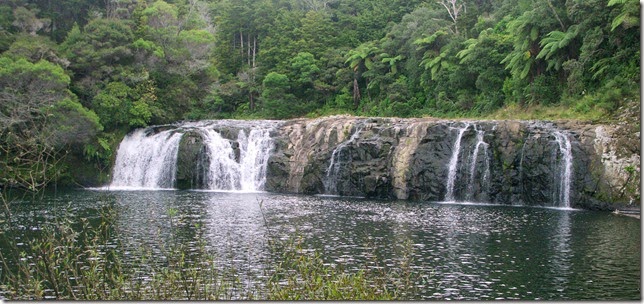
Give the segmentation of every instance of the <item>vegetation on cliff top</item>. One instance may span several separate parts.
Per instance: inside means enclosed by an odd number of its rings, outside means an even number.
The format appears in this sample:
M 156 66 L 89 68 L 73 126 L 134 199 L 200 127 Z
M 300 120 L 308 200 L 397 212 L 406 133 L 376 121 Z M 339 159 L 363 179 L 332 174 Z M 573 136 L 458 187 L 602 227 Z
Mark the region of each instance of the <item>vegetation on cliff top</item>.
M 639 106 L 640 76 L 639 2 L 628 0 L 441 0 L 437 1 L 343 0 L 99 0 L 75 1 L 11 0 L 0 3 L 0 185 L 25 186 L 21 179 L 60 180 L 68 173 L 64 159 L 81 159 L 99 169 L 107 167 L 121 134 L 133 128 L 188 119 L 251 118 L 284 118 L 344 113 L 363 116 L 416 116 L 516 118 L 568 118 L 611 121 L 621 107 Z M 32 160 L 47 156 L 46 165 L 39 167 Z M 29 176 L 25 172 L 41 172 L 42 176 Z

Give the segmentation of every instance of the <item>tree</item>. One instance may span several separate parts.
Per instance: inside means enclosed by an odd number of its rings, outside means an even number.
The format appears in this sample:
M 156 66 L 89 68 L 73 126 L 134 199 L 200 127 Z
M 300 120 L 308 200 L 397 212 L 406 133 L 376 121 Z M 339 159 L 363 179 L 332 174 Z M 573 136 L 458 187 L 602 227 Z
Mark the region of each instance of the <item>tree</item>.
M 16 34 L 13 43 L 3 55 L 14 58 L 24 58 L 33 63 L 44 60 L 57 64 L 64 68 L 65 68 L 69 65 L 69 61 L 61 55 L 56 44 L 47 37 L 41 36 L 33 36 L 26 34 Z
M 474 107 L 478 112 L 483 113 L 490 112 L 501 107 L 505 100 L 505 96 L 502 91 L 504 82 L 510 75 L 500 62 L 512 48 L 511 37 L 506 33 L 499 29 L 488 28 L 480 33 L 478 38 L 467 39 L 464 44 L 464 48 L 455 55 L 460 59 L 459 64 L 475 76 L 475 88 L 472 92 L 476 100 Z
M 291 59 L 291 66 L 290 73 L 292 81 L 294 85 L 294 90 L 297 96 L 303 99 L 311 98 L 313 91 L 315 82 L 321 70 L 318 66 L 318 62 L 315 58 L 313 54 L 306 52 L 301 52 Z
M 360 87 L 360 80 L 362 80 L 362 74 L 373 67 L 373 61 L 376 54 L 378 53 L 379 49 L 374 42 L 370 42 L 362 44 L 356 48 L 349 51 L 346 56 L 347 58 L 344 64 L 348 64 L 351 69 L 354 73 L 353 86 L 353 90 L 354 108 L 357 109 L 361 98 Z M 365 88 L 369 83 L 365 83 Z
M 615 17 L 611 23 L 611 31 L 614 31 L 617 27 L 621 26 L 627 29 L 636 26 L 640 23 L 638 6 L 635 1 L 621 0 L 610 0 L 607 5 L 609 7 L 619 7 L 620 10 L 618 15 Z
M 450 17 L 454 24 L 455 32 L 457 34 L 459 34 L 457 23 L 458 19 L 462 12 L 467 12 L 465 2 L 461 0 L 440 0 L 436 2 L 441 4 L 447 11 Z
M 59 160 L 64 156 L 66 148 L 72 145 L 85 143 L 93 138 L 102 128 L 96 115 L 83 107 L 75 100 L 75 96 L 68 90 L 70 80 L 61 67 L 43 60 L 33 63 L 23 59 L 14 59 L 3 56 L 0 61 L 0 186 L 3 190 L 9 187 L 25 188 L 34 191 L 39 189 L 57 177 Z
M 111 82 L 95 96 L 93 101 L 94 107 L 106 127 L 115 129 L 119 126 L 126 125 L 130 127 L 144 127 L 150 122 L 152 115 L 151 109 L 156 100 L 155 89 L 150 80 L 139 84 L 133 88 L 122 82 Z
M 67 89 L 70 80 L 61 67 L 44 60 L 32 63 L 24 59 L 14 59 L 3 56 L 0 60 L 0 86 L 2 90 L 0 96 L 0 130 L 7 131 L 12 128 L 28 127 L 40 120 L 45 118 L 48 110 L 57 103 L 70 97 L 70 93 Z
M 301 109 L 300 105 L 296 104 L 294 96 L 288 92 L 290 88 L 289 80 L 287 75 L 272 72 L 267 74 L 262 83 L 263 89 L 261 97 L 263 104 L 263 110 L 269 118 L 281 119 L 288 118 L 300 114 Z
M 49 25 L 51 21 L 49 19 L 43 18 L 42 19 L 37 17 L 38 9 L 30 10 L 24 7 L 20 6 L 15 8 L 13 14 L 14 20 L 12 24 L 20 30 L 21 32 L 26 33 L 32 36 L 36 36 L 37 32 L 45 28 Z
M 74 26 L 61 46 L 63 53 L 70 61 L 70 69 L 75 72 L 76 82 L 74 87 L 83 99 L 90 99 L 96 92 L 98 88 L 94 84 L 117 76 L 123 68 L 133 64 L 134 54 L 133 48 L 134 36 L 129 23 L 123 20 L 98 18 L 91 21 L 81 31 L 79 26 Z
M 547 62 L 547 70 L 553 69 L 558 72 L 562 67 L 564 62 L 575 56 L 577 54 L 571 54 L 571 51 L 567 49 L 577 37 L 579 33 L 579 28 L 576 24 L 568 28 L 567 32 L 563 32 L 556 30 L 549 33 L 540 41 L 541 52 L 535 57 L 538 59 L 542 59 Z

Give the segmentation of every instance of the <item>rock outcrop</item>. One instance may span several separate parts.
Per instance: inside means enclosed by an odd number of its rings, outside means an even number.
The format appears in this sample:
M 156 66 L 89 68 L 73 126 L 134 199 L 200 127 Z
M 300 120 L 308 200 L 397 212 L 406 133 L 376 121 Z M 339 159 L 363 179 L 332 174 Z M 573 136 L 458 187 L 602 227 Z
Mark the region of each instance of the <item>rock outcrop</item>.
M 175 187 L 181 189 L 242 190 L 265 190 L 271 192 L 353 196 L 388 199 L 404 199 L 426 201 L 466 201 L 497 204 L 528 205 L 598 209 L 614 209 L 618 204 L 635 205 L 640 196 L 640 134 L 627 125 L 600 125 L 571 121 L 475 121 L 426 118 L 403 119 L 395 118 L 366 118 L 346 116 L 334 116 L 315 119 L 298 119 L 283 121 L 214 121 L 192 122 L 148 128 L 150 134 L 169 131 L 182 134 L 178 147 Z M 164 144 L 154 143 L 158 148 Z
M 639 173 L 640 155 L 638 134 L 629 135 L 635 140 L 624 142 L 615 126 L 585 124 L 576 122 L 500 121 L 454 121 L 431 119 L 362 118 L 346 116 L 336 116 L 311 120 L 301 119 L 286 121 L 273 132 L 276 147 L 268 162 L 266 191 L 434 201 L 445 200 L 449 191 L 455 201 L 471 201 L 501 204 L 559 206 L 567 202 L 572 208 L 609 209 L 616 202 L 628 203 L 639 198 Z M 450 174 L 450 163 L 455 164 L 451 170 L 452 186 L 448 189 Z

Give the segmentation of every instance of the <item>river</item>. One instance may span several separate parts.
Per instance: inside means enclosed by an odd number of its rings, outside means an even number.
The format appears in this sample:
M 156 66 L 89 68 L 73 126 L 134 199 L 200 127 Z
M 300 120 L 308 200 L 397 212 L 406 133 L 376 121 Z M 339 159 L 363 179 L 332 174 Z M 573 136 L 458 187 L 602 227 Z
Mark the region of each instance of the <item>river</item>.
M 221 263 L 238 268 L 251 282 L 253 277 L 260 277 L 267 264 L 273 262 L 267 244 L 270 238 L 301 238 L 303 248 L 320 253 L 325 262 L 350 272 L 371 267 L 395 267 L 410 255 L 418 292 L 411 298 L 436 300 L 641 300 L 641 224 L 639 220 L 605 212 L 535 207 L 479 204 L 373 200 L 356 198 L 276 194 L 261 192 L 250 193 L 199 191 L 127 191 L 75 190 L 46 195 L 36 202 L 25 201 L 13 204 L 12 229 L 3 233 L 22 246 L 46 224 L 67 214 L 80 218 L 98 218 L 101 207 L 108 206 L 116 210 L 116 219 L 113 224 L 124 254 L 133 262 L 139 258 L 132 248 L 143 245 L 154 247 L 174 239 L 188 247 L 195 246 L 195 239 L 205 240 L 207 249 L 221 258 Z

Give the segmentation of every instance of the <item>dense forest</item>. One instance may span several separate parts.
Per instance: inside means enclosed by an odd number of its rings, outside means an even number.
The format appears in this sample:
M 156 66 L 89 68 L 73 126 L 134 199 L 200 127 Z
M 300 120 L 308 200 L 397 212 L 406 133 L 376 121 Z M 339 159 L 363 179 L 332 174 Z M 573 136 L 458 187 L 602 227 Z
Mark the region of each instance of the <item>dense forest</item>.
M 581 116 L 589 112 L 610 120 L 622 106 L 640 103 L 640 3 L 630 0 L 200 0 L 1 0 L 0 11 L 0 188 L 12 185 L 34 189 L 55 180 L 72 180 L 69 171 L 106 170 L 123 135 L 133 128 L 182 120 L 237 118 L 263 118 L 278 119 L 346 113 L 355 115 L 388 116 L 484 117 L 506 108 L 556 107 Z

